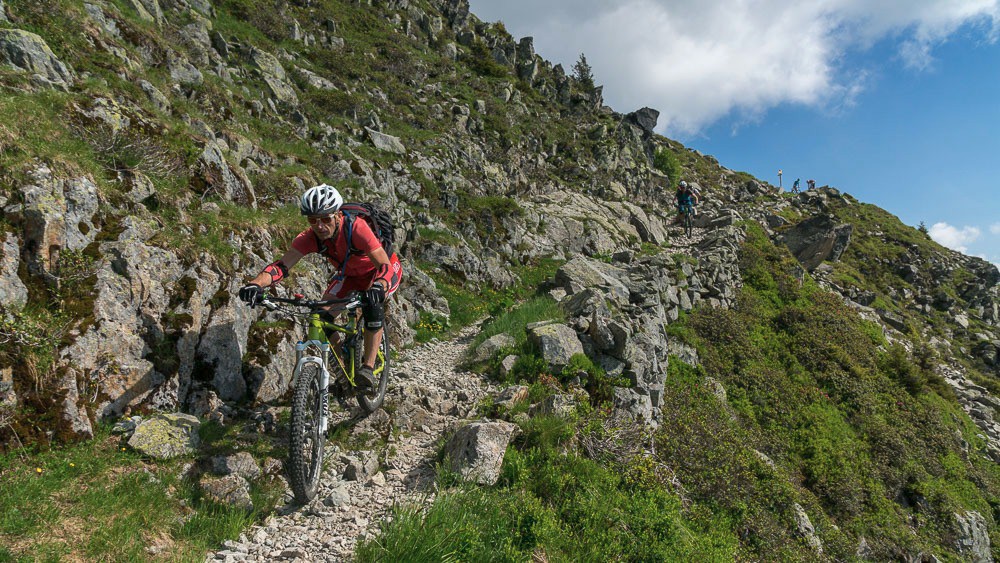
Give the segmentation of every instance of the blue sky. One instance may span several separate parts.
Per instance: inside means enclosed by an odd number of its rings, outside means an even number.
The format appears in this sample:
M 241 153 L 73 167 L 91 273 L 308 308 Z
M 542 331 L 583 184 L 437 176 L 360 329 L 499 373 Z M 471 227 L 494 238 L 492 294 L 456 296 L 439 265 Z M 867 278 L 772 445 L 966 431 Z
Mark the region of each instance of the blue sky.
M 786 189 L 796 177 L 834 186 L 893 213 L 910 226 L 925 222 L 935 239 L 947 246 L 1000 263 L 1000 42 L 1000 0 L 824 0 L 805 4 L 794 0 L 765 0 L 749 3 L 738 0 L 471 0 L 472 12 L 487 22 L 501 20 L 516 38 L 532 35 L 538 54 L 569 69 L 581 52 L 585 53 L 608 104 L 623 113 L 646 105 L 662 111 L 657 131 L 717 158 L 728 168 L 744 170 L 776 185 L 780 167 Z

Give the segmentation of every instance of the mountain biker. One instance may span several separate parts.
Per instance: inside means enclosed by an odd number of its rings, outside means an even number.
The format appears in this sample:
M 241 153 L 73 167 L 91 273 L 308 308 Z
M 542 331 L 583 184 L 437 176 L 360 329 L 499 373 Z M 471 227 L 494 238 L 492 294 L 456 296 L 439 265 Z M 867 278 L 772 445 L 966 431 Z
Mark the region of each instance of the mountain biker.
M 306 254 L 319 253 L 328 259 L 335 271 L 322 299 L 343 298 L 353 291 L 362 292 L 362 311 L 366 329 L 364 336 L 364 363 L 356 374 L 362 385 L 375 386 L 373 369 L 383 333 L 384 301 L 399 288 L 402 272 L 398 256 L 394 253 L 389 257 L 366 220 L 355 219 L 351 223 L 350 243 L 353 250 L 348 252 L 348 234 L 345 228 L 345 215 L 340 209 L 344 201 L 337 189 L 324 183 L 308 189 L 300 199 L 300 212 L 308 219 L 309 227 L 297 235 L 289 248 L 280 259 L 266 267 L 239 291 L 240 300 L 253 304 L 260 301 L 268 287 L 282 280 L 291 268 Z M 331 337 L 331 343 L 336 350 L 336 342 Z
M 793 193 L 799 193 L 800 180 L 798 177 L 794 182 L 791 191 Z
M 675 199 L 677 202 L 678 215 L 675 222 L 679 223 L 683 220 L 684 207 L 689 206 L 693 215 L 694 207 L 699 201 L 698 195 L 690 185 L 683 180 L 679 182 L 677 191 L 675 193 Z

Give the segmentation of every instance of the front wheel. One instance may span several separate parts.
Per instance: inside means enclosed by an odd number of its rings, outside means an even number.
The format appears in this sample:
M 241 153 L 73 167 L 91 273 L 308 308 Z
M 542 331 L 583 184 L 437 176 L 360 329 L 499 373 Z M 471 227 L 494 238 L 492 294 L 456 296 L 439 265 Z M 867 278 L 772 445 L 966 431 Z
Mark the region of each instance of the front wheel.
M 288 469 L 289 482 L 297 503 L 304 504 L 310 501 L 316 494 L 322 467 L 325 438 L 322 431 L 322 418 L 326 391 L 322 387 L 322 370 L 317 362 L 305 362 L 296 378 L 291 414 Z
M 357 396 L 359 404 L 364 411 L 369 414 L 379 409 L 383 403 L 390 371 L 389 346 L 389 322 L 387 318 L 383 324 L 383 331 L 381 343 L 376 358 L 374 370 L 377 384 L 371 389 L 358 390 Z M 358 335 L 356 352 L 357 366 L 361 366 L 364 356 L 364 340 L 363 333 Z
M 685 213 L 684 224 L 686 234 L 689 238 L 692 235 L 693 223 L 692 215 L 693 211 L 689 208 Z

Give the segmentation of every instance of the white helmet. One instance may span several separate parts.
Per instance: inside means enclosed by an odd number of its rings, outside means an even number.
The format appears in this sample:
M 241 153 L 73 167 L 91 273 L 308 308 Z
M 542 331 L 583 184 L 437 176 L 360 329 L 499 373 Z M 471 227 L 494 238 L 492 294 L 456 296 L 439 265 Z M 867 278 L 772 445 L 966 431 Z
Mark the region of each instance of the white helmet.
M 300 204 L 300 210 L 303 215 L 323 215 L 333 213 L 339 210 L 343 203 L 343 199 L 338 190 L 331 186 L 325 184 L 321 184 L 307 190 L 302 196 Z

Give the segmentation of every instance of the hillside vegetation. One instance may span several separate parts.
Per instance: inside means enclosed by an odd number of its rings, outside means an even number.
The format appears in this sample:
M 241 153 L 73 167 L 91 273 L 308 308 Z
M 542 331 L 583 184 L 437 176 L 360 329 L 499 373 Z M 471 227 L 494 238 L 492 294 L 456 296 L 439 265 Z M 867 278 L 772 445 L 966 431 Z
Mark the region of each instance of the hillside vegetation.
M 887 212 L 831 187 L 790 195 L 655 133 L 657 110 L 614 111 L 589 73 L 552 64 L 535 54 L 531 38 L 514 39 L 500 23 L 481 22 L 462 0 L 0 0 L 0 542 L 0 560 L 162 558 L 197 561 L 216 548 L 249 556 L 253 527 L 276 513 L 315 517 L 323 506 L 290 507 L 282 470 L 294 326 L 285 320 L 250 310 L 233 297 L 243 281 L 274 259 L 304 226 L 296 205 L 303 188 L 322 182 L 338 186 L 349 200 L 377 202 L 392 214 L 406 280 L 391 305 L 396 350 L 449 337 L 482 320 L 463 364 L 507 390 L 469 405 L 469 393 L 424 382 L 419 402 L 405 381 L 377 418 L 381 434 L 345 423 L 328 437 L 345 456 L 380 460 L 374 469 L 388 474 L 398 441 L 437 426 L 413 420 L 507 421 L 517 427 L 494 483 L 467 484 L 445 446 L 455 429 L 440 434 L 435 496 L 429 507 L 403 503 L 365 539 L 351 537 L 357 560 L 969 560 L 990 561 L 999 548 L 1000 376 L 1000 272 L 991 264 L 947 250 Z M 194 414 L 200 445 L 176 458 L 158 461 L 115 437 L 159 412 Z M 693 238 L 673 227 L 672 188 L 681 177 L 701 187 L 703 202 Z M 325 288 L 327 266 L 309 258 L 281 285 L 313 296 Z M 240 502 L 210 493 L 222 478 L 246 493 Z M 256 472 L 226 469 L 243 452 Z M 330 454 L 330 473 L 342 474 L 340 454 Z

